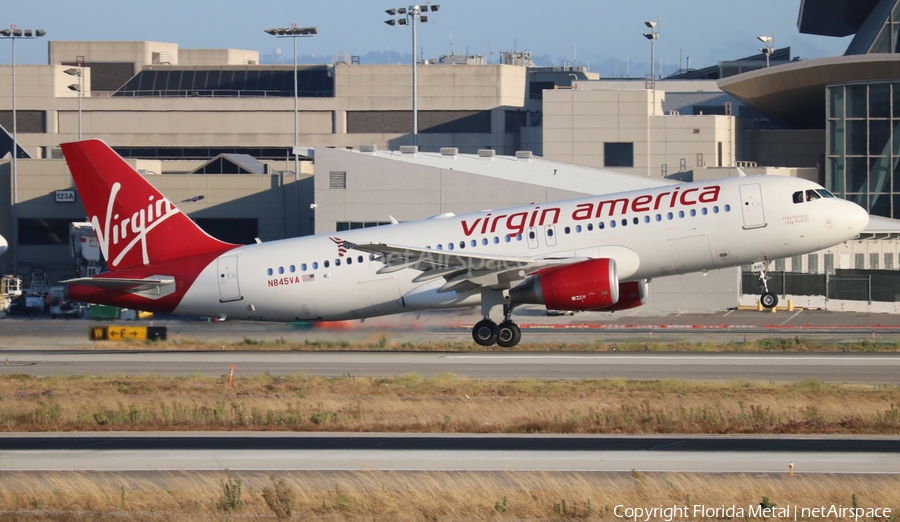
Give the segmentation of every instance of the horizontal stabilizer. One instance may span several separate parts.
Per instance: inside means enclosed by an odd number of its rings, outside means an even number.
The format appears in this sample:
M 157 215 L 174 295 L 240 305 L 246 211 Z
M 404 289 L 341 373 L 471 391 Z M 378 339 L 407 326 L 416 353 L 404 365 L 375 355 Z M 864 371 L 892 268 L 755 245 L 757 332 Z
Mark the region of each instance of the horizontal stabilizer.
M 155 275 L 147 278 L 128 278 L 106 277 L 99 276 L 78 278 L 61 281 L 61 283 L 69 285 L 73 284 L 98 288 L 106 290 L 115 290 L 143 296 L 152 299 L 156 299 L 171 294 L 175 289 L 175 277 Z

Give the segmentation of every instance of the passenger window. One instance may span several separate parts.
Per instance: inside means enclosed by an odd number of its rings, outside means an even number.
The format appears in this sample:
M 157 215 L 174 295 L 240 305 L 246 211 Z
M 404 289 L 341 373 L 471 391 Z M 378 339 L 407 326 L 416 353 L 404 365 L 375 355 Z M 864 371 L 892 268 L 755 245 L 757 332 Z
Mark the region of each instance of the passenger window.
M 323 264 L 324 268 L 329 268 L 330 264 L 331 263 L 327 260 L 325 260 Z
M 598 225 L 598 229 L 603 230 L 605 227 L 605 223 L 603 222 L 599 222 Z
M 493 239 L 493 243 L 495 244 L 499 244 L 499 237 L 495 236 Z
M 284 272 L 284 268 L 283 267 L 279 267 L 278 269 L 278 273 L 281 274 L 285 273 Z
M 359 255 L 357 259 L 358 263 L 363 263 L 363 256 Z
M 484 246 L 488 245 L 488 240 L 487 238 L 483 238 L 482 241 L 482 245 L 484 245 Z
M 593 224 L 589 223 L 588 225 L 587 223 L 587 229 L 588 231 L 592 231 L 593 229 Z
M 443 248 L 442 244 L 438 244 L 437 246 L 437 250 L 443 250 Z
M 581 225 L 576 225 L 575 229 L 576 233 L 580 233 L 582 230 L 582 229 Z
M 340 259 L 336 259 L 335 262 L 335 266 L 339 266 L 341 265 L 341 261 Z
M 610 228 L 615 228 L 616 226 L 616 222 L 615 220 L 611 220 L 610 223 Z
M 635 225 L 639 224 L 639 219 L 638 217 L 634 217 L 633 220 L 633 224 L 635 224 Z
M 684 211 L 679 211 L 678 214 L 679 218 L 684 218 L 685 215 Z
M 465 241 L 460 241 L 459 244 L 460 249 L 464 249 L 466 245 Z
M 353 261 L 353 259 L 352 257 L 348 257 L 347 260 L 346 259 L 348 265 L 351 265 Z
M 656 221 L 659 222 L 662 220 L 662 216 L 660 214 L 656 214 Z
M 301 266 L 301 271 L 303 272 L 307 271 L 307 265 L 306 263 L 302 263 Z
M 673 218 L 674 217 L 672 212 L 668 212 L 667 214 L 667 218 L 668 220 L 672 220 Z
M 547 231 L 547 235 L 548 237 L 552 237 L 554 234 L 554 232 L 552 228 L 548 228 Z
M 535 235 L 536 236 L 534 231 L 529 231 L 529 239 L 535 239 Z
M 511 241 L 511 236 L 509 235 L 505 235 L 504 238 L 505 242 L 508 243 Z
M 566 234 L 570 234 L 571 230 L 568 226 L 564 228 L 565 235 Z
M 268 276 L 272 276 L 274 272 L 273 273 L 273 269 L 269 268 L 268 270 L 267 268 L 267 274 Z
M 369 261 L 374 261 L 375 259 L 375 254 L 369 254 Z
M 517 241 L 521 241 L 523 237 L 524 236 L 520 233 L 515 235 L 517 236 L 516 237 Z
M 696 211 L 695 209 L 691 209 L 690 211 L 690 215 L 691 217 L 695 217 L 696 215 Z
M 628 220 L 624 218 L 621 221 L 622 227 L 627 226 L 628 222 Z
M 472 241 L 471 239 L 471 245 L 472 247 L 476 247 L 477 245 L 477 241 L 473 239 Z
M 296 269 L 294 265 L 290 265 L 289 270 L 292 274 L 293 273 L 297 270 Z
M 448 250 L 453 250 L 454 248 L 454 244 L 452 243 L 448 243 Z
M 646 223 L 650 223 L 650 217 L 651 216 L 647 215 L 645 216 L 644 217 L 644 222 Z
M 713 213 L 716 214 L 719 212 L 719 208 L 718 206 L 714 206 L 713 209 Z
M 708 209 L 705 207 L 704 206 L 701 210 L 701 214 L 703 215 L 707 215 L 708 213 Z
M 313 262 L 312 265 L 313 270 L 319 269 L 318 268 L 318 262 Z
M 726 212 L 730 212 L 731 208 L 729 204 L 725 204 L 727 205 L 724 205 L 724 211 Z

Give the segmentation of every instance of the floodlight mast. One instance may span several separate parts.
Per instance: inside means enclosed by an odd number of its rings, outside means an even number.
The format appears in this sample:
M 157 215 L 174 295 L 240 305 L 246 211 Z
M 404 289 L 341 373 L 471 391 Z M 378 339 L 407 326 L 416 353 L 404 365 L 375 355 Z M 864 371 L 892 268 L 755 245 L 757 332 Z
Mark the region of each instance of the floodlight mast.
M 293 74 L 294 78 L 293 107 L 294 137 L 292 153 L 294 157 L 294 193 L 295 235 L 299 235 L 299 139 L 298 116 L 298 84 L 297 37 L 311 37 L 317 34 L 317 27 L 300 27 L 294 22 L 291 27 L 283 28 L 273 28 L 265 30 L 266 33 L 279 38 L 293 38 Z
M 758 36 L 757 39 L 765 44 L 765 48 L 759 48 L 759 51 L 763 53 L 766 57 L 766 68 L 770 67 L 770 56 L 774 51 L 774 30 L 771 36 Z
M 12 62 L 12 129 L 13 133 L 12 154 L 12 185 L 13 195 L 11 208 L 13 224 L 13 273 L 18 274 L 19 238 L 18 202 L 17 193 L 18 189 L 17 176 L 17 158 L 18 154 L 17 131 L 16 94 L 16 58 L 15 43 L 17 39 L 33 39 L 45 36 L 46 32 L 40 29 L 32 30 L 26 30 L 18 29 L 14 23 L 9 29 L 0 30 L 0 37 L 11 40 Z
M 650 29 L 650 33 L 644 33 L 644 37 L 651 41 L 651 79 L 650 83 L 652 92 L 652 98 L 651 115 L 655 114 L 656 89 L 655 86 L 656 82 L 655 61 L 655 42 L 659 37 L 659 21 L 659 16 L 656 22 L 650 21 L 645 21 L 645 26 Z
M 412 111 L 413 115 L 412 130 L 413 145 L 418 146 L 418 125 L 417 92 L 417 64 L 418 60 L 417 51 L 417 21 L 428 22 L 428 17 L 422 13 L 433 12 L 438 12 L 440 5 L 431 3 L 421 6 L 417 5 L 413 5 L 406 8 L 392 8 L 385 10 L 388 15 L 393 16 L 399 15 L 403 17 L 396 20 L 392 19 L 386 20 L 385 23 L 390 26 L 405 25 L 412 25 Z
M 78 91 L 78 140 L 82 141 L 82 100 L 84 89 L 84 83 L 83 79 L 84 75 L 84 56 L 79 55 L 76 58 L 77 69 L 71 68 L 64 71 L 66 74 L 78 77 L 78 84 L 70 85 L 69 89 Z

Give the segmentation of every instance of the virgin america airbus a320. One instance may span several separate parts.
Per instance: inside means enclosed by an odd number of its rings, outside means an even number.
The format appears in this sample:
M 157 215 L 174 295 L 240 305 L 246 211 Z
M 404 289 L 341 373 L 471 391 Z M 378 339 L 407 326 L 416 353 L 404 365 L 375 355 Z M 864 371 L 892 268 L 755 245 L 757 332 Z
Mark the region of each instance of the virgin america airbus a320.
M 174 314 L 262 321 L 328 321 L 354 319 L 430 309 L 480 306 L 483 319 L 473 327 L 473 339 L 480 345 L 516 346 L 522 333 L 511 317 L 516 306 L 536 303 L 554 311 L 617 311 L 644 305 L 651 278 L 755 263 L 817 251 L 855 238 L 866 226 L 870 217 L 859 205 L 837 198 L 816 183 L 796 178 L 751 176 L 679 184 L 463 215 L 444 214 L 420 221 L 247 245 L 229 244 L 210 237 L 102 141 L 88 140 L 61 145 L 109 270 L 96 276 L 66 280 L 69 299 Z M 770 309 L 777 304 L 777 296 L 764 286 L 760 301 Z M 503 309 L 499 325 L 491 319 L 494 309 Z

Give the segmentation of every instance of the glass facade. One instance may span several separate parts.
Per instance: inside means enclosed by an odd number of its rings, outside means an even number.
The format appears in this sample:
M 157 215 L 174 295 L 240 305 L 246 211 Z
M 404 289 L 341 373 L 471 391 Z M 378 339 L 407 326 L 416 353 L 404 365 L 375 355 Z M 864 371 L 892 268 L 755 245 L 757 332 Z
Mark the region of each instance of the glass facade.
M 885 19 L 884 23 L 868 49 L 868 53 L 900 53 L 900 2 L 895 2 L 889 17 Z
M 826 187 L 833 192 L 866 208 L 871 214 L 900 219 L 900 82 L 871 82 L 827 86 L 826 161 Z

